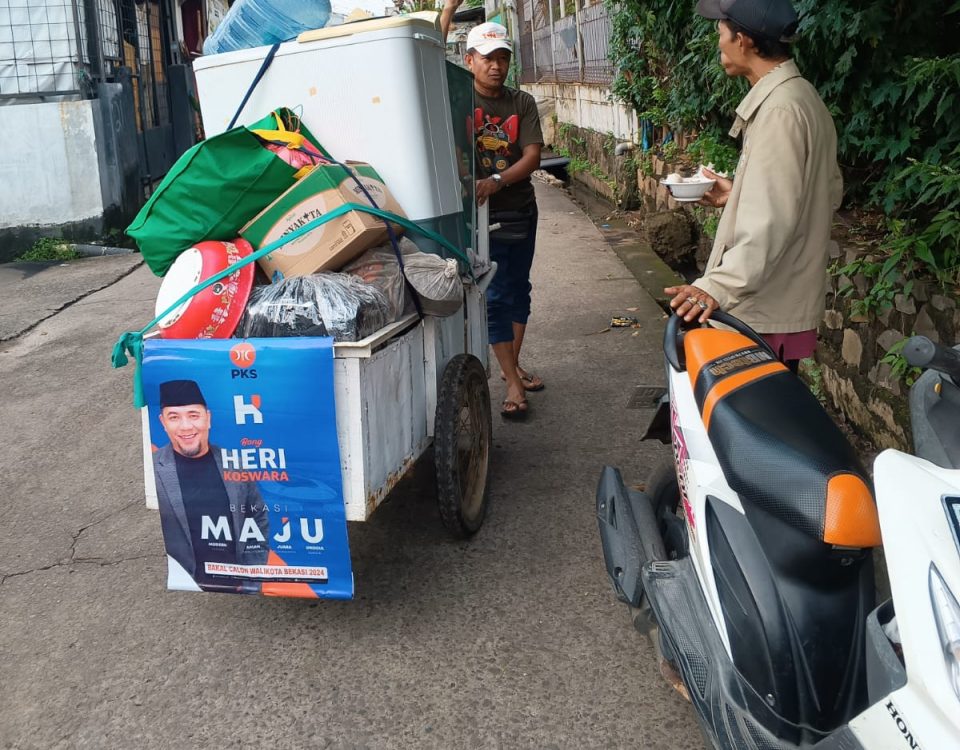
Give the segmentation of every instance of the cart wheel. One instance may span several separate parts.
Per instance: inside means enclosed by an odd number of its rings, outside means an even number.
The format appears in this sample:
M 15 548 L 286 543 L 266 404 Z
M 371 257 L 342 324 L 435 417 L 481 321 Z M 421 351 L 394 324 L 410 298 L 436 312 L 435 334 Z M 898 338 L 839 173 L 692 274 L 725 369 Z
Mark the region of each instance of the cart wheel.
M 467 537 L 478 531 L 483 522 L 487 507 L 487 478 L 492 432 L 490 399 L 486 373 L 479 359 L 469 354 L 459 354 L 450 361 L 443 372 L 435 418 L 435 462 L 438 503 L 441 518 L 446 528 L 457 538 Z

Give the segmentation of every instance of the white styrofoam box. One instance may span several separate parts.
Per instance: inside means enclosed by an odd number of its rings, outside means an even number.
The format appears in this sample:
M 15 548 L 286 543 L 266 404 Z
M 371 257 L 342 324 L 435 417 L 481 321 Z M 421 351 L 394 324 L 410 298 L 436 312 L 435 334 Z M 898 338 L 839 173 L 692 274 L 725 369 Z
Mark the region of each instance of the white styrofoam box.
M 461 189 L 458 179 L 443 47 L 436 26 L 419 18 L 401 17 L 367 21 L 310 32 L 325 38 L 281 45 L 272 63 L 241 114 L 237 124 L 250 124 L 279 106 L 302 111 L 302 120 L 325 148 L 340 160 L 360 160 L 370 163 L 381 176 L 409 218 L 419 221 L 462 212 Z M 263 47 L 198 58 L 194 63 L 204 127 L 208 137 L 225 131 L 261 65 L 269 48 Z

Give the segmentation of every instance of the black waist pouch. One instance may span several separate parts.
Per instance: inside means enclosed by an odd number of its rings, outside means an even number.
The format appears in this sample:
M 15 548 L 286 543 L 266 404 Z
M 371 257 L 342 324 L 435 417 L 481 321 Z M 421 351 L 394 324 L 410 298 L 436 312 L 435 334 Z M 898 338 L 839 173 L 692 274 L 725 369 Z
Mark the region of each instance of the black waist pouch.
M 499 228 L 490 232 L 490 239 L 497 242 L 508 244 L 521 242 L 527 239 L 537 213 L 536 206 L 521 210 L 506 210 L 490 211 L 489 222 L 491 226 L 499 224 Z

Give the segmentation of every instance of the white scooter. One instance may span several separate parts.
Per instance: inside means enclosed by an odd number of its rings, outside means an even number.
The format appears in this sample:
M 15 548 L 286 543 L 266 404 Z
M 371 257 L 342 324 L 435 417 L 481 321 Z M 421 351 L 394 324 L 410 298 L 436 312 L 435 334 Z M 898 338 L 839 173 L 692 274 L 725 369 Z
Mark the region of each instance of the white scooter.
M 733 330 L 704 327 L 684 331 L 679 316 L 670 316 L 664 343 L 669 388 L 646 435 L 673 444 L 675 464 L 656 469 L 642 492 L 626 487 L 618 470 L 605 467 L 597 491 L 597 513 L 607 569 L 617 596 L 629 605 L 636 628 L 650 634 L 661 655 L 661 668 L 692 701 L 707 741 L 714 747 L 756 749 L 960 748 L 960 352 L 915 337 L 904 350 L 913 365 L 930 367 L 911 389 L 911 408 L 917 457 L 887 449 L 874 463 L 875 504 L 867 475 L 851 446 L 804 384 L 778 361 L 760 336 L 735 317 L 719 312 L 712 317 Z M 894 598 L 876 607 L 872 550 L 882 542 Z

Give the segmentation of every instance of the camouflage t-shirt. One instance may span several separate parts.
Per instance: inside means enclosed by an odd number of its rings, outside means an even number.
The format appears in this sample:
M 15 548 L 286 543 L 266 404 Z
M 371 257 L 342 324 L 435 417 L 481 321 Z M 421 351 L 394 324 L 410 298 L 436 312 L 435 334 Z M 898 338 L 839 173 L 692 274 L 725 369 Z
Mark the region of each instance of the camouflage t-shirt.
M 478 178 L 484 178 L 503 171 L 521 159 L 523 147 L 532 144 L 544 144 L 538 111 L 534 97 L 525 92 L 505 87 L 501 97 L 491 98 L 476 94 L 475 99 L 474 128 L 476 143 L 477 171 Z M 528 207 L 536 201 L 530 176 L 520 181 L 505 187 L 490 197 L 491 210 L 518 210 Z

